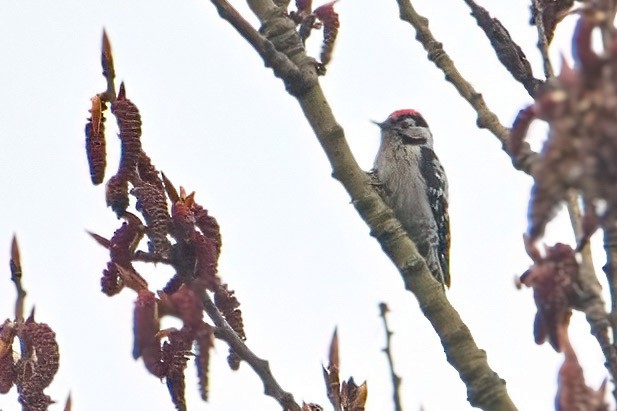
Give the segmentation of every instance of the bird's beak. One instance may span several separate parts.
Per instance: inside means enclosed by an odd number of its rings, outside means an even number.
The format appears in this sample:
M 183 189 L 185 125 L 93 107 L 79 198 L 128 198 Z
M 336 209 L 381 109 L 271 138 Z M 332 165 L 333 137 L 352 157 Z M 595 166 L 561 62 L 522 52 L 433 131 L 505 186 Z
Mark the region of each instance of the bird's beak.
M 371 122 L 375 124 L 379 127 L 381 128 L 379 129 L 383 129 L 384 125 L 385 127 L 385 122 L 379 122 L 372 120 L 370 120 Z

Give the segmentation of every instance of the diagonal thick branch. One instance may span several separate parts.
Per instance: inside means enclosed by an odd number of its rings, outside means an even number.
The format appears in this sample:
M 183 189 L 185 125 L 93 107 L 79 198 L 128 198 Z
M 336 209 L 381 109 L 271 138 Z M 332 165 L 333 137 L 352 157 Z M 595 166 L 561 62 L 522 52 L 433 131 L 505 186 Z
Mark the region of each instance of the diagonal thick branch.
M 294 62 L 302 74 L 299 78 L 283 78 L 288 90 L 296 97 L 306 117 L 331 164 L 334 178 L 340 181 L 351 197 L 353 205 L 366 223 L 386 254 L 392 261 L 404 279 L 406 288 L 415 295 L 424 314 L 440 337 L 448 361 L 459 373 L 467 388 L 469 402 L 473 405 L 485 409 L 516 410 L 506 390 L 504 381 L 489 367 L 485 352 L 477 347 L 469 330 L 447 299 L 440 284 L 433 278 L 425 262 L 393 213 L 385 204 L 374 188 L 368 175 L 359 167 L 346 141 L 343 129 L 336 121 L 329 105 L 317 81 L 316 67 L 306 55 L 293 25 L 282 10 L 276 7 L 271 0 L 248 0 L 249 5 L 262 23 L 261 32 L 276 46 L 279 53 L 284 48 L 288 59 Z M 505 141 L 507 131 L 490 112 L 485 111 L 481 123 L 500 132 Z M 231 14 L 221 15 L 250 42 L 239 21 Z M 267 55 L 256 49 L 267 65 L 272 66 Z M 226 4 L 225 0 L 212 0 L 214 4 Z M 276 41 L 282 38 L 287 40 L 282 43 Z M 301 89 L 301 94 L 292 92 Z M 473 97 L 474 102 L 480 95 Z

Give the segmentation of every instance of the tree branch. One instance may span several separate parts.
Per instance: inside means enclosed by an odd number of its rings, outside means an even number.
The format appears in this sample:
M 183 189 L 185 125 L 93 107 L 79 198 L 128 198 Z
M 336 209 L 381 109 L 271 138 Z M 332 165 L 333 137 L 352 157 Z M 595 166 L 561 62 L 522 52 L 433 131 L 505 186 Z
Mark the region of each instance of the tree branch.
M 271 2 L 249 1 L 249 5 L 254 12 L 264 16 L 263 25 L 259 32 L 252 27 L 250 23 L 243 18 L 235 8 L 225 0 L 211 0 L 217 9 L 220 16 L 231 24 L 246 41 L 256 50 L 263 60 L 266 66 L 272 68 L 275 76 L 282 79 L 288 92 L 294 96 L 301 95 L 317 81 L 317 63 L 315 59 L 306 56 L 299 36 L 295 29 L 295 23 L 287 17 L 284 9 L 276 7 Z
M 471 11 L 471 15 L 475 18 L 478 25 L 484 32 L 495 52 L 499 60 L 515 79 L 524 86 L 530 96 L 534 97 L 543 82 L 533 76 L 532 68 L 523 51 L 514 41 L 507 30 L 498 19 L 491 17 L 487 10 L 477 4 L 472 0 L 465 0 Z
M 481 94 L 476 91 L 473 87 L 460 73 L 449 56 L 443 48 L 442 44 L 435 39 L 428 26 L 428 19 L 418 14 L 408 0 L 396 0 L 399 6 L 400 18 L 413 26 L 416 31 L 416 39 L 422 44 L 428 55 L 428 59 L 434 63 L 445 75 L 445 79 L 452 84 L 462 97 L 470 104 L 477 114 L 477 126 L 488 130 L 501 141 L 503 149 L 506 150 L 506 142 L 510 131 L 502 125 L 497 117 L 488 107 Z M 524 142 L 516 157 L 511 155 L 514 167 L 532 175 L 532 169 L 538 155 L 532 151 L 528 143 Z
M 394 369 L 394 364 L 391 351 L 391 338 L 393 333 L 389 328 L 386 316 L 387 312 L 389 312 L 388 306 L 383 302 L 379 304 L 381 318 L 383 322 L 386 339 L 386 345 L 383 350 L 387 358 L 390 371 L 393 388 L 393 393 L 394 411 L 402 411 L 400 396 L 400 390 L 401 378 L 396 373 Z
M 548 42 L 544 25 L 543 7 L 540 0 L 533 0 L 534 19 L 538 34 L 538 43 L 537 45 L 542 57 L 545 77 L 548 79 L 554 77 L 554 73 L 548 52 Z
M 615 280 L 615 267 L 617 267 L 617 227 L 613 221 L 604 228 L 604 246 L 607 258 L 607 262 L 603 269 L 606 275 L 609 287 L 611 298 L 611 304 L 610 321 L 613 331 L 613 341 L 617 341 L 617 284 Z

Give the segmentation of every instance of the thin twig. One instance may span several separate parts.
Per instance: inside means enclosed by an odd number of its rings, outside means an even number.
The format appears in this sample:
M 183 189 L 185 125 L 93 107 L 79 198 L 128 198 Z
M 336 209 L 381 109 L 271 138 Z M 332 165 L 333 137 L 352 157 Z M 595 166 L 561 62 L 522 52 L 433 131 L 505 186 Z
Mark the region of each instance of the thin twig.
M 582 289 L 579 291 L 582 302 L 580 309 L 584 312 L 587 320 L 590 325 L 590 332 L 596 339 L 606 359 L 605 365 L 614 381 L 617 377 L 617 349 L 609 336 L 609 330 L 612 330 L 612 340 L 617 336 L 617 331 L 615 314 L 616 304 L 615 299 L 611 298 L 612 306 L 611 314 L 607 314 L 601 292 L 601 286 L 596 275 L 589 240 L 580 251 L 581 258 L 580 271 Z M 578 193 L 570 191 L 567 196 L 567 206 L 576 240 L 579 245 L 586 234 L 582 225 L 583 219 L 578 199 Z M 611 297 L 615 291 L 608 272 L 613 271 L 609 268 L 611 263 L 610 256 L 607 252 L 608 262 L 604 269 L 609 279 L 609 286 L 611 290 Z M 605 244 L 610 235 L 605 230 Z
M 603 269 L 606 275 L 611 296 L 611 309 L 610 318 L 613 331 L 613 341 L 617 341 L 617 282 L 615 278 L 615 269 L 617 266 L 617 228 L 614 222 L 606 225 L 608 226 L 604 228 L 604 246 L 607 258 L 607 262 Z
M 535 13 L 534 19 L 538 34 L 538 41 L 537 45 L 542 57 L 543 62 L 544 72 L 546 79 L 553 78 L 554 76 L 554 71 L 550 59 L 548 49 L 548 42 L 546 34 L 544 25 L 543 14 L 544 10 L 540 0 L 533 0 L 533 4 Z
M 442 44 L 435 39 L 428 26 L 428 19 L 418 14 L 411 4 L 409 0 L 397 0 L 401 19 L 411 24 L 416 31 L 416 38 L 423 46 L 427 52 L 429 60 L 433 62 L 445 75 L 446 80 L 452 84 L 463 98 L 470 104 L 477 114 L 477 126 L 488 130 L 500 140 L 504 148 L 510 131 L 501 124 L 498 118 L 488 107 L 481 94 L 476 91 L 473 87 L 460 73 L 449 56 L 443 48 Z M 537 158 L 537 154 L 531 150 L 529 144 L 525 142 L 516 157 L 512 159 L 516 168 L 530 174 Z
M 21 324 L 24 320 L 24 305 L 26 293 L 22 286 L 21 280 L 22 276 L 22 271 L 18 244 L 15 235 L 12 240 L 11 249 L 10 267 L 11 275 L 11 279 L 14 283 L 16 288 L 17 294 L 15 305 L 15 321 Z
M 216 326 L 215 335 L 226 342 L 240 357 L 249 364 L 260 378 L 264 386 L 264 393 L 272 397 L 282 406 L 284 411 L 301 411 L 302 409 L 294 400 L 293 395 L 283 390 L 275 379 L 271 372 L 268 362 L 256 356 L 246 345 L 231 327 L 222 315 L 204 288 L 195 284 L 191 288 L 196 295 L 200 298 L 203 303 L 205 311 L 212 320 Z
M 386 338 L 386 346 L 383 350 L 387 357 L 393 386 L 393 393 L 394 411 L 402 411 L 400 392 L 401 378 L 396 373 L 394 369 L 394 364 L 391 349 L 391 343 L 392 331 L 390 331 L 387 320 L 386 315 L 389 311 L 388 306 L 383 302 L 379 304 L 380 314 L 383 321 Z
M 571 224 L 578 244 L 580 243 L 585 235 L 582 223 L 582 214 L 579 203 L 579 196 L 577 192 L 573 191 L 569 191 L 567 195 L 566 202 Z M 595 294 L 600 294 L 601 290 L 601 286 L 595 274 L 595 270 L 592 257 L 590 245 L 588 240 L 580 251 L 582 261 L 581 265 L 582 269 L 582 275 L 585 277 L 584 282 L 593 288 Z

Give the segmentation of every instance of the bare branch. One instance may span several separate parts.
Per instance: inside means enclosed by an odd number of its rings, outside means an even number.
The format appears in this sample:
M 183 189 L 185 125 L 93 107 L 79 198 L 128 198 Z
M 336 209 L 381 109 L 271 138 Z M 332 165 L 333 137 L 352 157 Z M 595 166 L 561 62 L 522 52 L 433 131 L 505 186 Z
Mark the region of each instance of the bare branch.
M 533 76 L 532 68 L 523 51 L 514 41 L 507 30 L 498 19 L 491 17 L 487 10 L 477 4 L 472 0 L 465 0 L 471 9 L 471 15 L 475 18 L 478 25 L 484 31 L 492 46 L 499 60 L 515 79 L 525 87 L 530 96 L 535 96 L 539 88 L 543 82 Z
M 386 336 L 386 346 L 383 350 L 386 355 L 388 361 L 393 387 L 393 393 L 394 411 L 402 411 L 402 408 L 400 396 L 400 390 L 401 378 L 396 373 L 394 369 L 394 364 L 391 349 L 391 341 L 392 331 L 390 331 L 387 320 L 386 315 L 389 311 L 388 306 L 383 302 L 379 304 L 380 311 L 380 315 L 382 319 Z
M 538 36 L 538 49 L 540 50 L 542 57 L 545 77 L 548 79 L 554 77 L 554 72 L 548 53 L 548 42 L 546 33 L 544 25 L 544 17 L 543 15 L 544 11 L 543 6 L 540 0 L 533 0 L 534 20 L 535 24 L 537 28 Z
M 246 345 L 226 321 L 202 285 L 193 284 L 191 288 L 193 291 L 203 303 L 204 309 L 216 326 L 215 334 L 218 338 L 222 339 L 245 361 L 250 365 L 263 382 L 265 394 L 274 398 L 282 406 L 284 411 L 301 411 L 302 409 L 294 400 L 293 395 L 283 390 L 275 379 L 271 372 L 268 362 L 256 356 Z
M 445 75 L 446 80 L 452 84 L 463 98 L 470 104 L 477 114 L 477 126 L 488 130 L 500 140 L 504 148 L 510 131 L 501 124 L 498 118 L 488 107 L 481 94 L 476 91 L 473 87 L 460 73 L 440 43 L 434 37 L 428 26 L 428 19 L 418 14 L 408 0 L 397 0 L 401 19 L 412 25 L 416 31 L 416 38 L 423 46 L 427 53 L 428 57 Z M 537 157 L 528 144 L 524 142 L 516 157 L 512 159 L 514 167 L 530 174 Z
M 604 231 L 604 246 L 607 257 L 607 262 L 603 269 L 607 277 L 611 298 L 611 311 L 609 317 L 613 332 L 612 340 L 616 342 L 617 334 L 617 284 L 615 278 L 615 267 L 617 267 L 617 228 L 615 223 L 610 223 Z

